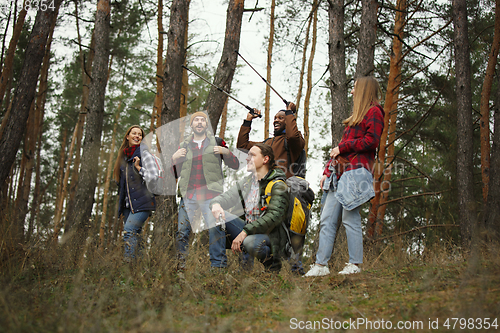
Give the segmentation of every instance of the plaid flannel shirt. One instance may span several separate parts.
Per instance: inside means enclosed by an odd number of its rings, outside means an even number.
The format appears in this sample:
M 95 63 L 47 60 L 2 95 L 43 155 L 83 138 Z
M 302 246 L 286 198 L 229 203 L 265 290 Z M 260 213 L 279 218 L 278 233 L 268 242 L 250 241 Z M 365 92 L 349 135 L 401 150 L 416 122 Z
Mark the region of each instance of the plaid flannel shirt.
M 380 105 L 374 105 L 369 110 L 363 119 L 358 125 L 351 127 L 347 126 L 345 127 L 342 139 L 338 146 L 340 151 L 340 155 L 346 158 L 350 161 L 349 166 L 344 170 L 347 171 L 363 167 L 373 173 L 373 166 L 376 152 L 384 126 L 384 111 Z M 324 170 L 323 174 L 329 177 L 331 174 L 330 165 L 333 160 L 329 160 Z M 340 178 L 341 174 L 336 176 Z
M 193 153 L 192 166 L 187 191 L 186 198 L 192 199 L 196 192 L 196 200 L 202 201 L 206 200 L 210 200 L 221 193 L 209 190 L 207 186 L 203 171 L 202 159 L 204 148 L 208 143 L 208 138 L 205 138 L 200 148 L 195 141 L 190 142 L 190 147 Z M 232 152 L 228 155 L 221 155 L 223 161 L 231 168 L 236 168 L 239 166 L 239 162 L 236 156 Z M 225 148 L 229 148 L 223 139 L 220 145 Z M 179 165 L 179 169 L 182 169 L 182 165 Z
M 160 170 L 163 170 L 160 160 L 156 158 L 150 153 L 146 150 L 141 150 L 141 162 L 142 166 L 139 173 L 145 182 L 149 184 L 150 182 L 155 180 L 162 176 L 160 174 Z

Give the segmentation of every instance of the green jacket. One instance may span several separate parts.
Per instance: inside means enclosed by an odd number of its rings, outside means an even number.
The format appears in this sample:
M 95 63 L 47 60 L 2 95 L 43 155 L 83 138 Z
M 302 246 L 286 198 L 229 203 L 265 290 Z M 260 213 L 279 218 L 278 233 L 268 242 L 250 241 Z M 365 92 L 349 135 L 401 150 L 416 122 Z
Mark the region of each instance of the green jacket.
M 280 179 L 284 181 L 276 182 L 271 189 L 271 199 L 264 212 L 256 221 L 246 224 L 243 229 L 248 235 L 261 234 L 268 234 L 271 242 L 271 253 L 275 262 L 280 260 L 284 255 L 287 238 L 286 232 L 282 225 L 286 218 L 289 200 L 287 186 L 284 180 L 286 179 L 285 174 L 281 169 L 276 168 L 269 171 L 267 175 L 259 181 L 260 197 L 260 209 L 265 203 L 265 188 L 270 181 L 276 179 Z M 250 185 L 253 177 L 250 175 L 231 188 L 227 191 L 213 199 L 210 204 L 210 209 L 214 203 L 220 204 L 223 209 L 227 210 L 231 208 L 235 205 L 235 201 L 241 202 L 241 198 L 238 192 L 238 185 L 241 190 L 243 198 L 246 198 L 250 190 Z M 240 200 L 235 200 L 235 198 L 240 198 Z
M 213 150 L 217 144 L 215 136 L 206 134 L 209 141 L 208 145 L 204 147 L 204 153 L 202 158 L 203 172 L 208 189 L 212 191 L 222 193 L 223 191 L 223 176 L 221 166 L 221 160 L 220 155 L 214 154 Z M 179 183 L 179 190 L 182 196 L 185 196 L 188 188 L 192 166 L 193 153 L 190 147 L 193 137 L 191 134 L 188 138 L 181 143 L 180 148 L 187 148 L 187 153 L 184 160 L 183 160 Z

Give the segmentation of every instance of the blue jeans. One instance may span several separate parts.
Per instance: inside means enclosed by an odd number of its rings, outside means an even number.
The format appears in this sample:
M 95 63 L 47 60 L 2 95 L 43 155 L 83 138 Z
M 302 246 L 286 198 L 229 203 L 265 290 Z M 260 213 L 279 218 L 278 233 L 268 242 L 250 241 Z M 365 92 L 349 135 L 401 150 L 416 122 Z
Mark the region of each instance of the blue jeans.
M 130 209 L 126 208 L 123 210 L 124 220 L 124 233 L 123 238 L 125 246 L 125 251 L 124 256 L 130 258 L 135 258 L 136 254 L 136 248 L 138 247 L 137 252 L 142 247 L 141 244 L 140 234 L 142 230 L 144 223 L 150 215 L 151 211 L 143 211 L 137 212 L 133 214 Z
M 195 214 L 197 209 L 200 208 L 207 228 L 209 232 L 209 252 L 211 264 L 212 267 L 227 267 L 227 259 L 225 251 L 225 233 L 220 228 L 215 226 L 215 220 L 209 207 L 209 199 L 203 202 L 192 199 L 182 198 L 179 205 L 178 222 L 178 230 L 176 240 L 178 253 L 181 259 L 185 261 L 188 251 L 189 243 L 189 237 L 192 231 L 192 226 L 190 221 L 194 221 Z
M 254 235 L 248 235 L 244 240 L 242 244 L 242 250 L 248 254 L 246 258 L 243 254 L 243 262 L 250 261 L 248 255 L 256 258 L 260 261 L 263 262 L 270 258 L 271 252 L 271 243 L 268 234 L 256 234 Z M 226 232 L 231 243 L 241 232 L 245 224 L 245 222 L 238 217 L 230 213 L 225 212 L 226 222 Z
M 332 253 L 337 230 L 339 217 L 342 216 L 342 222 L 346 229 L 349 254 L 349 262 L 355 264 L 359 264 L 363 262 L 363 245 L 360 210 L 360 206 L 349 211 L 343 208 L 335 196 L 335 191 L 332 190 L 327 193 L 324 205 L 321 213 L 319 242 L 318 251 L 316 257 L 316 263 L 322 265 L 327 265 Z

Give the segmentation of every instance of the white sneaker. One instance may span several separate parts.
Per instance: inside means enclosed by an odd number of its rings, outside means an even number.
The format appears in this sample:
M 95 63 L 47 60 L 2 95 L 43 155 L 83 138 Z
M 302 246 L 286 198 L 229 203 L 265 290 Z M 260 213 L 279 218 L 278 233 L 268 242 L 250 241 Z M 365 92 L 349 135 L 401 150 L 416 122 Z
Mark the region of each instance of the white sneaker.
M 343 270 L 338 273 L 344 275 L 345 275 L 358 273 L 362 271 L 361 270 L 357 265 L 350 263 L 346 263 L 346 265 Z
M 314 264 L 310 270 L 304 275 L 304 277 L 308 277 L 321 276 L 329 275 L 330 273 L 328 266 L 323 266 L 315 264 Z

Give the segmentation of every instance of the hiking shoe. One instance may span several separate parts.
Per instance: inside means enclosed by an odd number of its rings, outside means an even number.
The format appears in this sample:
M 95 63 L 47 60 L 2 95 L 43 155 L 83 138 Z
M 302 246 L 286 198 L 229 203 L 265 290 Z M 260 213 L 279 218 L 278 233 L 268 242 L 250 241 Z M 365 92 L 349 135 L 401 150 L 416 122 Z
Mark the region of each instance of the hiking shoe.
M 321 276 L 329 275 L 330 273 L 328 266 L 322 266 L 315 264 L 314 264 L 310 270 L 304 275 L 304 277 L 308 277 Z
M 346 265 L 343 270 L 338 273 L 344 275 L 345 275 L 358 273 L 362 271 L 361 270 L 357 265 L 350 263 L 346 263 Z

